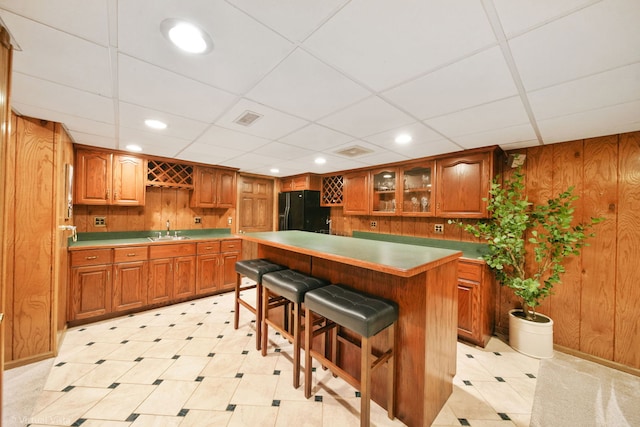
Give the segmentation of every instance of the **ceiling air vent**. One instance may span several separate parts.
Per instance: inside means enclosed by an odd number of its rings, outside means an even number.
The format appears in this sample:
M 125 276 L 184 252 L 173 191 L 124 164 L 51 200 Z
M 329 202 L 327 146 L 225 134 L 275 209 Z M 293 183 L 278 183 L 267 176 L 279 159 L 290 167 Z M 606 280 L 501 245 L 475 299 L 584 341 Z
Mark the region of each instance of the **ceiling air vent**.
M 246 111 L 240 116 L 234 120 L 234 122 L 243 126 L 249 126 L 262 117 L 262 115 L 251 111 Z
M 370 153 L 373 153 L 373 150 L 368 149 L 357 145 L 355 145 L 335 152 L 337 154 L 349 157 L 355 157 Z

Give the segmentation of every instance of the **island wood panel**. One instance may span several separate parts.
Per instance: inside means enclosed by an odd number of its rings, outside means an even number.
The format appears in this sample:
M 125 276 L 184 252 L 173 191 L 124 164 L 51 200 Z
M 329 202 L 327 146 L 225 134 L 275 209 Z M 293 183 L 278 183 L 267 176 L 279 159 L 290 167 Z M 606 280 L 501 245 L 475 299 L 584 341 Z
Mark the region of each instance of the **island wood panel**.
M 610 285 L 615 281 L 615 275 L 611 275 L 608 270 L 616 263 L 617 191 L 618 161 L 618 136 L 610 136 L 584 140 L 584 184 L 582 208 L 584 221 L 594 217 L 604 218 L 604 221 L 596 225 L 593 230 L 598 238 L 589 239 L 588 244 L 582 250 L 582 279 L 580 317 L 580 351 L 613 361 L 614 351 L 615 287 Z
M 638 264 L 640 257 L 640 213 L 640 131 L 629 134 L 620 135 L 619 156 L 619 180 L 618 201 L 619 205 L 617 230 L 618 242 L 618 253 L 616 269 L 617 276 L 616 289 L 615 341 L 614 356 L 614 361 L 640 369 L 640 311 L 638 307 L 640 299 Z M 611 273 L 611 281 L 616 276 Z
M 565 271 L 562 275 L 562 285 L 553 288 L 556 296 L 545 313 L 554 320 L 554 343 L 573 348 L 578 348 L 580 343 L 580 322 L 581 302 L 580 298 L 582 279 L 581 275 L 582 267 L 581 256 L 568 258 L 564 264 Z M 573 195 L 580 198 L 573 202 L 574 214 L 572 225 L 575 225 L 583 221 L 583 140 L 552 145 L 553 161 L 553 179 L 552 196 L 555 197 L 572 186 L 574 187 Z M 554 301 L 562 303 L 554 305 Z

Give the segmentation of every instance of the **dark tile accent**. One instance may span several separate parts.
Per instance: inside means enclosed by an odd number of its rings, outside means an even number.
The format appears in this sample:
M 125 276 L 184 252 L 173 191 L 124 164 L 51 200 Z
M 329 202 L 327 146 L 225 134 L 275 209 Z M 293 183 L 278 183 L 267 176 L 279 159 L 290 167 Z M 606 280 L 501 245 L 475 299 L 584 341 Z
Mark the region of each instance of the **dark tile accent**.
M 187 313 L 186 312 L 182 312 L 181 315 L 186 315 Z
M 526 375 L 527 377 L 535 379 L 536 377 L 536 376 L 530 373 L 527 373 Z
M 55 365 L 56 367 L 60 367 L 66 364 L 66 362 L 61 362 Z
M 142 328 L 140 329 L 145 328 L 146 328 L 146 325 L 143 325 L 138 328 Z
M 189 336 L 185 339 L 187 340 L 191 340 L 194 338 L 191 336 Z
M 156 313 L 155 316 L 159 316 L 162 314 L 160 313 Z
M 173 358 L 174 360 L 179 358 L 181 356 L 179 355 L 176 355 L 172 356 L 172 360 Z
M 199 376 L 197 377 L 196 377 L 195 381 L 198 382 L 202 382 L 204 378 L 203 376 Z
M 276 330 L 275 335 L 280 336 L 281 335 L 279 331 L 278 333 Z
M 121 341 L 121 344 L 125 344 L 129 342 L 128 340 L 125 340 Z
M 223 338 L 223 335 L 218 335 L 217 338 L 219 339 Z
M 226 411 L 229 411 L 233 412 L 235 410 L 236 406 L 235 404 L 230 404 L 226 407 Z
M 501 377 L 495 377 L 498 382 L 505 382 L 505 380 Z
M 174 324 L 170 324 L 169 327 L 173 327 L 176 325 Z
M 237 373 L 235 376 L 235 378 L 241 378 L 243 377 L 243 373 Z
M 458 418 L 458 422 L 462 425 L 460 426 L 470 426 L 470 424 L 468 420 L 464 418 Z
M 203 322 L 199 322 L 198 324 L 197 322 L 197 326 L 202 326 L 203 324 Z
M 280 348 L 277 348 L 273 351 L 277 353 L 281 352 L 281 349 Z
M 105 362 L 107 360 L 101 359 L 99 360 L 94 364 L 101 364 Z
M 312 367 L 312 372 L 316 372 L 316 367 Z
M 355 397 L 358 398 L 362 397 L 361 396 L 361 393 L 358 391 L 355 392 Z
M 509 416 L 505 413 L 498 413 L 498 414 L 502 420 L 511 420 Z
M 133 413 L 124 421 L 131 422 L 135 421 L 139 416 L 139 414 Z
M 61 390 L 63 392 L 68 392 L 75 388 L 74 386 L 70 385 Z
M 271 406 L 278 407 L 280 406 L 280 400 L 274 400 L 273 399 L 272 404 Z
M 160 342 L 161 340 L 161 338 L 157 338 L 153 341 L 156 342 Z
M 138 362 L 143 360 L 145 358 L 141 357 L 139 357 L 134 360 L 134 361 Z
M 77 331 L 81 332 L 87 330 L 85 329 L 87 328 L 82 328 Z
M 250 352 L 246 350 L 242 351 L 243 356 L 244 355 L 246 355 Z
M 503 355 L 499 352 L 495 352 L 493 353 L 497 356 L 501 356 Z
M 126 317 L 130 317 L 128 318 L 133 317 L 134 317 L 134 314 L 130 314 Z
M 314 401 L 317 402 L 321 402 L 323 401 L 323 397 L 321 395 L 317 395 L 314 397 Z
M 194 303 L 189 304 L 193 306 L 196 304 Z
M 110 330 L 114 330 L 118 328 L 114 326 L 114 327 L 109 328 Z
M 74 427 L 82 425 L 86 420 L 87 419 L 81 418 L 77 419 L 71 426 Z
M 467 380 L 463 380 L 463 383 L 468 386 L 471 386 L 472 385 L 471 381 Z
M 94 342 L 90 342 L 85 345 L 90 346 L 96 343 Z
M 209 357 L 214 357 L 215 355 L 215 353 L 210 353 L 206 356 Z
M 230 321 L 225 321 L 224 324 L 230 324 Z
M 184 408 L 182 409 L 181 409 L 177 415 L 177 416 L 181 417 L 185 417 L 189 411 L 189 409 Z
M 247 335 L 248 337 L 252 337 L 253 335 L 253 333 L 248 333 Z
M 121 384 L 119 383 L 112 383 L 108 388 L 110 389 L 114 389 L 118 387 Z
M 471 354 L 466 354 L 466 357 L 469 358 L 473 358 L 475 357 Z
M 254 323 L 257 321 L 254 319 L 250 321 L 250 323 Z
M 273 373 L 273 375 L 280 375 L 281 371 L 279 370 L 274 370 Z
M 153 382 L 153 385 L 159 385 L 164 381 L 161 379 L 157 379 L 157 380 Z
M 208 315 L 212 313 L 209 311 L 205 313 Z

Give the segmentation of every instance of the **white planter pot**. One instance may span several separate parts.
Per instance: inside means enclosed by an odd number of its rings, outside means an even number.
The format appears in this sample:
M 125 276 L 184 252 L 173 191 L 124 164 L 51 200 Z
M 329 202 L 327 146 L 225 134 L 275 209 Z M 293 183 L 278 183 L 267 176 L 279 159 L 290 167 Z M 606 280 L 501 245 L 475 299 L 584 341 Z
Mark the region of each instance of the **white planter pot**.
M 548 317 L 538 313 L 537 314 L 541 321 L 529 321 L 513 314 L 516 312 L 522 313 L 522 310 L 517 309 L 509 311 L 509 345 L 519 352 L 532 357 L 541 359 L 553 357 L 553 321 Z

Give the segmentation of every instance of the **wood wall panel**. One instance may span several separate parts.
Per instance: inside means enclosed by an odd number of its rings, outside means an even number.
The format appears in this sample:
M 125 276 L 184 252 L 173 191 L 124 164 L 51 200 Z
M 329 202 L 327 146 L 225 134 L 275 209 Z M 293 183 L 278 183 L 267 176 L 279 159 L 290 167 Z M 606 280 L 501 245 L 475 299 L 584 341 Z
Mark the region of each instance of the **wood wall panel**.
M 619 157 L 619 175 L 617 240 L 618 246 L 618 255 L 615 272 L 611 270 L 611 278 L 616 277 L 616 295 L 614 361 L 634 367 L 640 368 L 640 312 L 639 306 L 640 296 L 640 276 L 637 265 L 640 258 L 640 195 L 640 131 L 632 134 L 624 134 L 620 136 Z
M 580 316 L 580 341 L 579 350 L 608 360 L 613 360 L 614 340 L 615 298 L 615 276 L 608 272 L 616 262 L 617 193 L 618 157 L 618 136 L 601 137 L 584 141 L 584 186 L 582 199 L 583 217 L 584 221 L 594 217 L 602 217 L 605 221 L 596 225 L 594 231 L 597 237 L 588 241 L 589 246 L 584 247 L 582 251 L 582 280 Z

